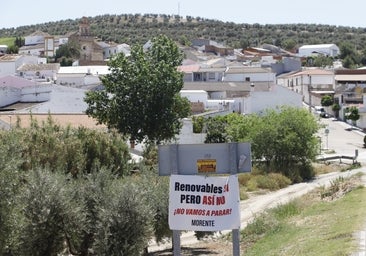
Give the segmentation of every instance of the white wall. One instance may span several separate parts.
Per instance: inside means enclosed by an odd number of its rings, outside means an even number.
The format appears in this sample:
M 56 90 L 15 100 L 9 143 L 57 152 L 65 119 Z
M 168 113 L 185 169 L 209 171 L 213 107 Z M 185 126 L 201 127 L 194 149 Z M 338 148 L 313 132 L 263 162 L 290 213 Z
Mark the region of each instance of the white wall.
M 21 93 L 20 102 L 42 102 L 50 100 L 50 97 L 52 90 L 50 85 L 37 85 L 35 86 L 29 87 L 25 87 L 21 89 Z
M 20 90 L 16 88 L 6 87 L 0 87 L 0 107 L 3 107 L 18 102 L 20 98 L 21 92 Z
M 334 75 L 300 75 L 296 76 L 292 76 L 287 78 L 283 78 L 281 82 L 279 79 L 279 83 L 283 84 L 283 86 L 291 88 L 296 92 L 301 93 L 304 95 L 307 95 L 308 87 L 310 84 L 315 88 L 319 89 L 323 88 L 327 90 L 329 90 L 329 85 L 332 85 L 333 90 L 334 88 Z
M 236 74 L 225 74 L 224 81 L 229 82 L 242 82 L 247 81 L 247 79 L 248 77 L 250 82 L 254 82 L 273 81 L 273 83 L 276 79 L 275 78 L 275 73 L 269 72 L 267 73 L 256 73 Z
M 85 74 L 62 74 L 58 73 L 56 82 L 58 85 L 73 86 L 77 87 L 80 86 L 84 85 L 85 79 L 84 81 Z
M 177 142 L 180 144 L 199 144 L 204 143 L 204 142 L 206 135 L 205 133 L 201 133 L 197 134 L 193 133 L 193 124 L 191 119 L 190 118 L 186 118 L 182 120 L 183 124 L 183 126 L 181 130 L 179 135 L 177 137 Z
M 40 69 L 38 77 L 36 74 L 38 72 L 34 71 L 21 71 L 22 75 L 21 76 L 20 72 L 17 72 L 20 77 L 23 77 L 27 79 L 39 78 L 43 78 L 47 80 L 55 80 L 56 78 L 56 71 L 52 70 L 41 70 Z
M 244 114 L 258 113 L 262 113 L 265 109 L 274 109 L 280 106 L 285 105 L 295 107 L 302 107 L 302 97 L 301 95 L 281 86 L 272 86 L 270 91 L 266 92 L 252 92 L 250 96 L 245 99 L 244 105 Z
M 181 90 L 180 93 L 181 97 L 185 97 L 191 102 L 203 102 L 204 106 L 206 106 L 208 98 L 208 94 L 206 91 L 200 90 Z
M 15 62 L 0 62 L 0 76 L 13 75 L 15 75 L 16 71 Z
M 301 47 L 300 46 L 298 55 L 302 57 L 305 57 L 313 55 L 313 52 L 315 52 L 323 54 L 334 57 L 338 55 L 339 53 L 339 48 L 335 45 L 330 45 L 326 47 L 322 46 L 317 46 L 315 45 L 311 47 Z
M 68 38 L 66 37 L 62 37 L 61 39 L 60 37 L 58 41 L 59 45 L 66 44 L 68 42 Z
M 19 57 L 14 59 L 14 61 L 4 62 L 0 62 L 0 76 L 11 75 L 15 75 L 16 73 L 16 71 L 21 65 L 26 64 L 37 64 L 38 62 L 38 57 L 34 56 L 21 56 Z
M 226 91 L 218 91 L 216 92 L 210 92 L 210 99 L 223 99 L 227 98 L 227 94 Z
M 29 48 L 19 49 L 19 54 L 31 55 L 35 56 L 39 56 L 42 51 L 44 51 L 44 47 L 39 47 L 35 48 L 31 48 L 31 49 Z
M 101 84 L 101 80 L 100 80 L 99 76 L 93 75 L 87 75 L 86 77 L 85 75 L 84 81 L 84 85 L 90 85 Z
M 25 45 L 29 45 L 42 44 L 44 41 L 44 36 L 42 35 L 36 35 L 34 36 L 26 36 L 25 39 Z
M 234 102 L 236 101 L 232 100 L 223 99 L 221 100 L 207 100 L 206 108 L 210 110 L 215 110 L 224 111 L 222 110 L 233 111 L 234 109 Z

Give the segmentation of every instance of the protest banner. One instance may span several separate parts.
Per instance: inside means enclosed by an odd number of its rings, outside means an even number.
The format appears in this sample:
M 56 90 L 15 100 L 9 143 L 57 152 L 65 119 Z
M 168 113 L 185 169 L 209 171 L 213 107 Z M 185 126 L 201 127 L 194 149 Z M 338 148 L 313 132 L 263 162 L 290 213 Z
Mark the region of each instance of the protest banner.
M 236 229 L 240 229 L 240 204 L 238 179 L 237 175 L 221 176 L 182 175 L 181 175 L 170 175 L 170 182 L 169 207 L 169 225 L 172 230 L 214 231 Z

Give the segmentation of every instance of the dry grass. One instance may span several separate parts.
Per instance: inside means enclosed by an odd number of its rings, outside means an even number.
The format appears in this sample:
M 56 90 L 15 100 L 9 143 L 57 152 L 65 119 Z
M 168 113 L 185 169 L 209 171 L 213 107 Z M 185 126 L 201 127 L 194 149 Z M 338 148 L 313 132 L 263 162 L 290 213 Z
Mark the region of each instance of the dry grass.
M 58 124 L 62 126 L 81 127 L 92 128 L 90 129 L 100 128 L 102 129 L 106 127 L 103 125 L 97 125 L 97 121 L 95 119 L 91 118 L 84 114 L 51 114 L 53 120 Z M 5 113 L 0 115 L 0 120 L 6 123 L 14 125 L 19 117 L 21 127 L 29 127 L 32 118 L 40 123 L 46 121 L 50 115 L 46 114 L 21 114 Z

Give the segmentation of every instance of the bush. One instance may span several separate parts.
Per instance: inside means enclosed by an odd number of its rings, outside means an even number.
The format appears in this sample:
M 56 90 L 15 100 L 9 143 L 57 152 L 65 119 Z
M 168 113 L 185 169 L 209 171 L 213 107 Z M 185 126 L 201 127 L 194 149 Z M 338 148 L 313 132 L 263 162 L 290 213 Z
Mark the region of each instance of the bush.
M 288 203 L 281 205 L 278 206 L 272 209 L 271 212 L 273 212 L 276 218 L 276 219 L 281 220 L 285 219 L 289 217 L 294 216 L 300 213 L 301 212 L 301 208 L 298 203 L 297 201 L 293 200 Z
M 162 177 L 157 175 L 157 171 L 149 171 L 143 169 L 141 174 L 136 180 L 140 187 L 139 189 L 143 194 L 144 200 L 146 205 L 148 205 L 152 212 L 152 226 L 155 239 L 156 243 L 162 242 L 166 238 L 172 238 L 172 232 L 169 227 L 168 220 L 169 214 L 168 210 L 169 206 L 169 177 Z
M 238 175 L 238 181 L 240 186 L 246 186 L 251 178 L 253 176 L 249 173 L 242 173 Z
M 40 124 L 35 120 L 32 119 L 30 128 L 22 128 L 15 126 L 9 131 L 0 131 L 0 139 L 4 145 L 0 151 L 9 159 L 17 159 L 21 161 L 20 168 L 26 171 L 37 168 L 47 168 L 53 171 L 59 170 L 63 172 L 70 173 L 75 177 L 79 175 L 90 173 L 104 166 L 108 168 L 113 172 L 122 176 L 127 174 L 127 163 L 130 157 L 127 145 L 123 137 L 113 131 L 108 132 L 92 130 L 84 128 L 64 128 L 58 125 L 49 117 L 47 121 Z
M 252 175 L 248 182 L 247 183 L 248 190 L 253 191 L 253 190 L 262 189 L 267 189 L 272 191 L 280 189 L 286 187 L 291 184 L 291 180 L 285 176 L 281 174 L 277 173 L 271 173 L 267 175 Z
M 0 218 L 0 255 L 5 255 L 8 247 L 12 240 L 12 232 L 13 228 L 12 223 L 14 209 L 17 204 L 16 200 L 16 196 L 21 185 L 21 174 L 11 167 L 15 165 L 10 158 L 7 164 L 3 161 L 3 155 L 0 155 Z
M 100 211 L 100 222 L 97 227 L 97 232 L 95 238 L 95 242 L 93 249 L 97 255 L 141 255 L 149 241 L 150 237 L 152 236 L 151 221 L 153 215 L 149 208 L 145 203 L 137 186 L 131 183 L 123 183 L 116 181 L 110 189 L 109 193 L 105 199 L 105 204 Z
M 304 181 L 311 180 L 315 175 L 314 167 L 313 166 L 310 161 L 308 161 L 306 162 L 301 164 L 301 163 L 298 164 L 293 166 L 291 170 L 286 176 L 294 183 L 302 182 Z
M 274 180 L 278 187 L 278 189 L 284 188 L 292 184 L 291 180 L 289 178 L 279 173 L 271 173 L 267 176 L 269 176 L 269 178 Z
M 72 202 L 72 197 L 66 193 L 67 186 L 65 177 L 51 172 L 39 170 L 35 170 L 27 175 L 27 182 L 20 194 L 18 203 L 19 207 L 19 218 L 16 222 L 17 227 L 14 235 L 17 239 L 14 245 L 13 250 L 16 255 L 56 255 L 65 249 L 64 242 L 70 238 L 75 236 L 81 229 L 79 224 L 84 222 L 81 210 L 81 206 Z

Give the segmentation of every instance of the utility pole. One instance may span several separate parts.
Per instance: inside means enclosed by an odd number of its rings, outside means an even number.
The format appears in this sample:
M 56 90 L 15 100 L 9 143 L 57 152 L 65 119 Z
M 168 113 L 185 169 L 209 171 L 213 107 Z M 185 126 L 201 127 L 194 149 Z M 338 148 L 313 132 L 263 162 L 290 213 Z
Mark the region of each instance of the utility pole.
M 311 100 L 311 96 L 312 82 L 311 77 L 312 76 L 308 75 L 308 81 L 309 79 L 308 84 L 308 88 L 309 102 L 308 101 L 309 105 L 309 111 L 311 114 L 311 107 L 312 103 Z

